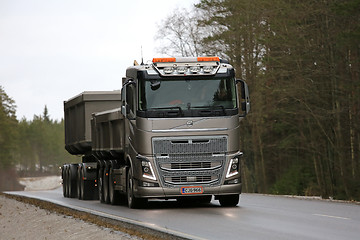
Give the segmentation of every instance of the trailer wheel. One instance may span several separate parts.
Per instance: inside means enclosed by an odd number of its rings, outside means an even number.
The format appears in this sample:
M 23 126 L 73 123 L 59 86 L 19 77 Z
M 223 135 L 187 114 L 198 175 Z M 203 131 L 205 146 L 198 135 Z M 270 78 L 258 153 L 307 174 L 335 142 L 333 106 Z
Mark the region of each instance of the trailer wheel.
M 65 173 L 66 179 L 65 183 L 66 187 L 66 197 L 69 198 L 70 196 L 70 189 L 69 185 L 70 187 L 70 182 L 69 169 L 69 165 L 67 165 Z
M 222 207 L 235 207 L 239 202 L 239 194 L 234 194 L 236 195 L 227 195 L 219 196 L 219 201 Z
M 105 167 L 103 174 L 103 191 L 104 201 L 105 203 L 109 203 L 110 202 L 109 199 L 109 170 L 106 168 Z
M 66 165 L 63 165 L 62 170 L 62 178 L 63 196 L 66 197 L 67 197 L 67 193 L 66 188 L 67 184 L 66 171 Z
M 69 167 L 69 176 L 68 174 L 69 179 L 68 184 L 69 182 L 69 197 L 71 198 L 75 198 L 77 194 L 77 166 L 72 164 Z
M 128 207 L 133 209 L 140 208 L 144 207 L 146 205 L 147 201 L 147 199 L 145 198 L 136 198 L 134 195 L 133 191 L 134 185 L 134 181 L 133 177 L 132 170 L 133 169 L 129 168 L 127 176 L 127 193 Z
M 103 169 L 99 167 L 98 174 L 98 193 L 100 202 L 102 203 L 104 202 L 103 187 Z
M 109 200 L 112 205 L 116 205 L 119 204 L 120 200 L 120 192 L 116 190 L 115 189 L 114 176 L 113 171 L 113 167 L 111 166 L 109 170 Z
M 83 200 L 83 195 L 82 182 L 83 178 L 82 173 L 82 166 L 80 166 L 78 167 L 77 182 L 77 193 L 78 199 Z

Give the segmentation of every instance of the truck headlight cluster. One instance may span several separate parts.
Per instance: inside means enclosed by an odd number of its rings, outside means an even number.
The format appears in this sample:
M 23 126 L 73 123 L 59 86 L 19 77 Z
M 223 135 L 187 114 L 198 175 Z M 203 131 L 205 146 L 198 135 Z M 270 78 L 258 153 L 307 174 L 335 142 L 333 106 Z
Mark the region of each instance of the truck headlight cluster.
M 143 177 L 146 178 L 153 180 L 156 180 L 156 177 L 155 177 L 153 169 L 151 163 L 148 161 L 144 161 L 144 159 L 141 163 L 142 167 Z
M 230 160 L 230 164 L 229 164 L 226 176 L 226 178 L 229 178 L 238 174 L 239 173 L 240 165 L 240 158 L 242 155 L 242 153 L 238 155 L 231 159 Z

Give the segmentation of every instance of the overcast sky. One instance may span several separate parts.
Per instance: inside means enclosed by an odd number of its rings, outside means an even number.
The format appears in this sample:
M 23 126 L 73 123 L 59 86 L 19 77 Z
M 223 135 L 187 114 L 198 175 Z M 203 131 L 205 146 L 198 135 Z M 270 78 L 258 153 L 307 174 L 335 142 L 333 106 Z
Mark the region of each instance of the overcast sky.
M 0 84 L 8 95 L 17 103 L 17 119 L 24 117 L 31 121 L 34 115 L 41 115 L 46 104 L 51 118 L 57 120 L 63 119 L 63 101 L 68 99 L 84 91 L 95 90 L 113 90 L 121 88 L 121 78 L 125 75 L 125 71 L 128 66 L 132 65 L 134 60 L 141 61 L 141 45 L 143 50 L 144 60 L 150 60 L 154 57 L 161 55 L 156 52 L 156 43 L 154 39 L 159 23 L 177 8 L 190 8 L 197 0 L 92 0 L 0 0 Z

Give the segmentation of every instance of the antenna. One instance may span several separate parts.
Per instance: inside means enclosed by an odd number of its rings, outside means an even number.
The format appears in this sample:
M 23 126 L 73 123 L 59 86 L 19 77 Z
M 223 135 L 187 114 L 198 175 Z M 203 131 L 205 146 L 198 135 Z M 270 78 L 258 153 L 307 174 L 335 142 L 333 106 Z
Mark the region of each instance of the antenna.
M 143 49 L 141 45 L 141 65 L 144 65 L 143 58 Z

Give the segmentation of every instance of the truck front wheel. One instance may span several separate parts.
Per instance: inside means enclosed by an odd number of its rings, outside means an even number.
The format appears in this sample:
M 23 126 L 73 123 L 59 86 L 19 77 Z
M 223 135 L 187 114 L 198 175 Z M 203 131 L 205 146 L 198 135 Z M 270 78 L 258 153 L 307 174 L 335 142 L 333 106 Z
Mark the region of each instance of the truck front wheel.
M 239 202 L 239 194 L 236 194 L 232 195 L 225 195 L 219 196 L 219 199 L 218 197 L 220 203 L 222 207 L 235 207 Z
M 128 207 L 133 209 L 140 208 L 144 207 L 146 205 L 147 201 L 147 199 L 143 198 L 136 198 L 134 195 L 133 188 L 134 190 L 134 181 L 133 177 L 132 170 L 133 169 L 129 168 L 127 176 L 127 193 Z

